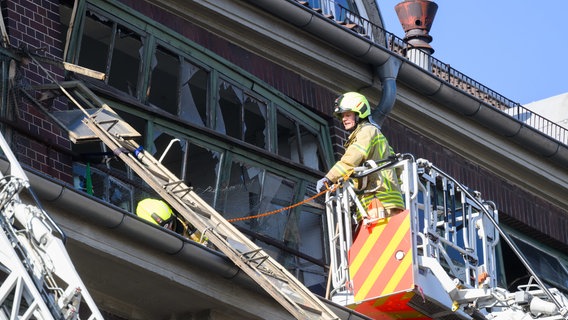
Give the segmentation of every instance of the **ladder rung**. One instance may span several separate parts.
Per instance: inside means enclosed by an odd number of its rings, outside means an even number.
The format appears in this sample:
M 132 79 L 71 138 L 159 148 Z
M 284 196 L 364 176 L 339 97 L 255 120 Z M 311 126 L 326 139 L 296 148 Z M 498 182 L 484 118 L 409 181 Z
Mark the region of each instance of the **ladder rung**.
M 262 249 L 258 248 L 260 249 L 253 250 L 242 254 L 247 259 L 247 261 L 252 262 L 260 261 L 260 263 L 257 263 L 257 266 L 259 266 L 265 261 L 268 259 L 268 255 L 267 257 L 266 255 L 257 257 L 258 254 L 262 252 Z
M 99 121 L 97 122 L 101 125 L 106 124 L 110 124 L 112 125 L 107 128 L 107 130 L 109 130 L 115 125 L 119 123 L 119 120 L 115 119 L 111 119 L 107 120 Z

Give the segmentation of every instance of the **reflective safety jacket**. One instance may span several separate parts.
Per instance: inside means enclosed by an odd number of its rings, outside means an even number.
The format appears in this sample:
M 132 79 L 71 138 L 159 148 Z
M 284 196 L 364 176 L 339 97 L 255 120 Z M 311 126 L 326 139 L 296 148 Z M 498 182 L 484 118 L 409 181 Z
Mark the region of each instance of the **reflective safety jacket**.
M 385 136 L 380 131 L 378 127 L 363 119 L 350 135 L 345 143 L 345 153 L 341 158 L 330 170 L 325 176 L 335 184 L 342 177 L 349 177 L 353 172 L 355 167 L 362 166 L 365 161 L 370 160 L 374 160 L 379 166 L 381 160 L 387 159 L 391 154 L 392 151 Z M 360 199 L 366 204 L 371 198 L 376 197 L 380 200 L 386 209 L 404 209 L 404 201 L 401 193 L 398 178 L 394 168 L 387 168 L 379 172 L 375 172 L 367 176 L 366 183 L 359 181 L 354 181 L 355 187 L 361 191 Z

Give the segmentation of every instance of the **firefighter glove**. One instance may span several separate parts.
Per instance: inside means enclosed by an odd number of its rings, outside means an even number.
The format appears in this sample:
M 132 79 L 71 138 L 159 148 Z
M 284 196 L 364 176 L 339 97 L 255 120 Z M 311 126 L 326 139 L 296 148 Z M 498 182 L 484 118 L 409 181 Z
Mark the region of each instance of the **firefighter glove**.
M 331 182 L 328 178 L 324 177 L 323 178 L 317 181 L 316 187 L 316 191 L 319 192 L 324 191 L 322 190 L 327 189 L 328 185 L 332 184 L 331 183 Z

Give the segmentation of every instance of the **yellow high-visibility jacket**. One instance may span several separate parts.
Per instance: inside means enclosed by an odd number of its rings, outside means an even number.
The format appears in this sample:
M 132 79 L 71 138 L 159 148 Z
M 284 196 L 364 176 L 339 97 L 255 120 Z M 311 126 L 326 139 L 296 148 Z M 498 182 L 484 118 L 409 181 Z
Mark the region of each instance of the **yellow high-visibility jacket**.
M 355 167 L 361 166 L 366 160 L 373 160 L 380 165 L 380 161 L 389 157 L 392 151 L 386 138 L 380 131 L 378 127 L 363 119 L 350 135 L 344 145 L 346 149 L 344 154 L 341 158 L 330 170 L 325 176 L 335 184 L 342 177 L 350 176 L 353 172 Z M 368 175 L 366 185 L 361 185 L 361 182 L 355 181 L 355 187 L 360 189 L 362 202 L 365 207 L 373 197 L 377 197 L 382 203 L 386 209 L 405 209 L 404 202 L 400 189 L 398 178 L 394 168 L 388 168 Z M 368 191 L 376 189 L 373 193 Z

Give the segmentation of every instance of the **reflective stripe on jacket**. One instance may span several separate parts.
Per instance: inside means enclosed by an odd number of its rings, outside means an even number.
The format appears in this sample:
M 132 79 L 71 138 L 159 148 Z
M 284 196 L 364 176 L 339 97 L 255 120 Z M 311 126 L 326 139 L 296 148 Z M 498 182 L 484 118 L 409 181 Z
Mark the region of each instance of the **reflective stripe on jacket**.
M 367 121 L 362 121 L 350 135 L 345 144 L 345 153 L 341 158 L 330 170 L 326 176 L 329 180 L 335 183 L 342 177 L 350 176 L 353 172 L 355 167 L 361 166 L 366 160 L 374 160 L 379 166 L 381 160 L 388 158 L 391 154 L 391 149 L 385 136 L 380 132 L 379 128 Z M 355 181 L 355 185 L 363 193 L 361 197 L 367 198 L 371 195 L 376 196 L 383 203 L 384 207 L 388 209 L 397 208 L 404 209 L 404 203 L 398 182 L 398 178 L 394 169 L 390 168 L 371 174 L 367 177 L 367 182 L 365 186 L 359 181 Z

